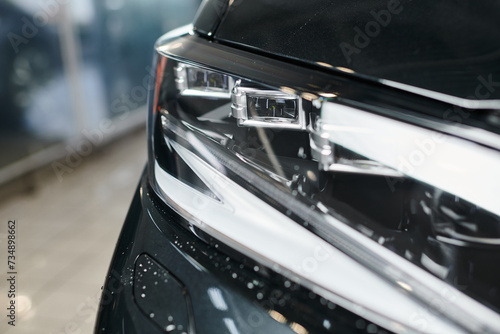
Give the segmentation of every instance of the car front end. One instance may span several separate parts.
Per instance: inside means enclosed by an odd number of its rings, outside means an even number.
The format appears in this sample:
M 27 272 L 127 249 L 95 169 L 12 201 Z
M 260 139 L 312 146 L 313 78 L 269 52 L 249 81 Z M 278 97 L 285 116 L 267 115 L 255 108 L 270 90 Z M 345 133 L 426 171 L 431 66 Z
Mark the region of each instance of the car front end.
M 441 49 L 441 42 L 429 54 L 441 59 L 427 59 L 419 54 L 418 70 L 393 63 L 392 54 L 383 55 L 397 45 L 414 45 L 407 41 L 395 43 L 393 34 L 381 28 L 398 30 L 403 24 L 413 34 L 428 23 L 408 24 L 412 2 L 378 2 L 379 10 L 346 9 L 340 1 L 313 1 L 308 5 L 297 2 L 243 1 L 204 1 L 193 25 L 169 33 L 156 42 L 154 60 L 155 76 L 149 81 L 148 162 L 127 216 L 103 291 L 95 333 L 391 333 L 494 333 L 500 331 L 500 214 L 499 197 L 500 181 L 499 92 L 495 90 L 498 55 L 483 51 L 491 58 L 452 57 Z M 351 17 L 352 21 L 368 30 L 353 29 L 353 43 L 339 42 L 340 28 L 326 19 Z M 334 25 L 338 48 L 326 57 L 325 43 L 313 32 Z M 461 79 L 452 84 L 439 83 L 439 73 L 427 74 L 433 68 L 463 69 Z M 365 36 L 379 49 L 375 58 L 375 50 L 355 44 Z M 371 28 L 378 21 L 379 33 Z M 458 45 L 467 44 L 467 34 Z M 473 99 L 467 94 L 483 94 Z

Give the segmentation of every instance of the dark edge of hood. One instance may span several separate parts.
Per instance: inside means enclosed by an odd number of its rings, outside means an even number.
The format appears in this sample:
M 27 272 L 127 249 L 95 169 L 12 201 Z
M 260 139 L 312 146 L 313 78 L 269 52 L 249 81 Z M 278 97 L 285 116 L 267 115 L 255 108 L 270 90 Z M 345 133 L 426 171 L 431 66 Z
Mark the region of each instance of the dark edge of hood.
M 194 20 L 193 25 L 193 31 L 200 35 L 208 37 L 214 36 L 215 32 L 220 24 L 228 9 L 230 0 L 204 0 L 200 6 Z
M 491 33 L 484 34 L 499 25 L 492 15 L 500 9 L 500 5 L 491 3 L 475 7 L 475 11 L 468 7 L 472 0 L 463 0 L 455 6 L 426 1 L 427 7 L 421 8 L 409 0 L 381 0 L 353 4 L 344 0 L 313 0 L 306 2 L 277 0 L 229 1 L 229 6 L 215 33 L 214 41 L 268 55 L 309 64 L 327 71 L 367 80 L 380 82 L 389 86 L 466 108 L 500 110 L 500 67 L 494 59 L 500 59 L 500 44 Z M 381 24 L 376 19 L 384 13 L 391 16 L 390 24 Z M 436 10 L 430 20 L 420 19 L 429 7 Z M 376 26 L 378 30 L 370 36 L 359 29 Z M 347 44 L 357 47 L 354 54 L 344 52 Z M 359 45 L 361 37 L 365 37 L 365 45 Z M 457 17 L 443 13 L 462 14 Z M 393 8 L 395 3 L 399 4 L 397 8 Z

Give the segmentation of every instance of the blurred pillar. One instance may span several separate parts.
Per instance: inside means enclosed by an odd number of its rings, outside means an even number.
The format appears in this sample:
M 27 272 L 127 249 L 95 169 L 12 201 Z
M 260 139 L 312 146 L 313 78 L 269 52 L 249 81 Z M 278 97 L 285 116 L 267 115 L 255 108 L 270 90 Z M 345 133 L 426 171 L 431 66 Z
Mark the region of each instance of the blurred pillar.
M 70 1 L 69 3 L 60 4 L 59 21 L 59 35 L 64 69 L 67 75 L 70 86 L 70 90 L 72 95 L 72 101 L 75 118 L 75 128 L 77 131 L 77 137 L 72 139 L 76 139 L 80 137 L 86 126 L 86 105 L 83 92 L 82 81 L 80 77 L 80 60 L 81 52 L 76 30 L 76 26 L 71 20 Z

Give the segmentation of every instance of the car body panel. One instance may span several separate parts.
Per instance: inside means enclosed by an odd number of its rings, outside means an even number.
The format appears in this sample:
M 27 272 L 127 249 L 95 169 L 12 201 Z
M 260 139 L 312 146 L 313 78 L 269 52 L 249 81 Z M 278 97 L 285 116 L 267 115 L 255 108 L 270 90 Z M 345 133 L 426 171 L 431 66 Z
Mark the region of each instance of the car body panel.
M 303 325 L 314 329 L 315 333 L 328 333 L 330 329 L 364 334 L 368 328 L 375 329 L 382 334 L 390 332 L 339 306 L 334 304 L 267 268 L 261 266 L 193 227 L 170 208 L 161 203 L 149 185 L 148 176 L 144 174 L 135 194 L 118 242 L 104 287 L 94 333 L 196 333 L 200 334 L 221 333 L 267 333 L 286 334 L 303 333 Z
M 199 136 L 207 130 L 194 103 L 179 105 L 175 72 L 180 64 L 217 72 L 301 95 L 303 99 L 318 100 L 322 106 L 323 122 L 342 108 L 348 117 L 358 111 L 396 124 L 396 130 L 409 125 L 418 133 L 439 133 L 481 146 L 480 155 L 500 149 L 495 115 L 497 107 L 495 82 L 485 85 L 481 80 L 496 80 L 497 54 L 488 48 L 497 48 L 497 39 L 482 35 L 483 48 L 474 49 L 471 35 L 448 40 L 430 38 L 432 25 L 440 24 L 449 35 L 455 18 L 439 23 L 437 18 L 447 7 L 439 2 L 416 9 L 411 2 L 390 0 L 355 4 L 339 1 L 281 1 L 205 0 L 192 26 L 166 35 L 158 40 L 153 63 L 157 70 L 149 97 L 148 143 L 149 159 L 122 231 L 105 285 L 95 333 L 155 332 L 202 333 L 312 333 L 349 332 L 372 333 L 405 332 L 494 332 L 499 327 L 497 278 L 499 270 L 489 270 L 489 260 L 497 258 L 496 247 L 477 248 L 438 241 L 430 229 L 433 216 L 416 213 L 418 224 L 414 235 L 398 227 L 400 215 L 417 209 L 403 209 L 412 200 L 419 200 L 424 209 L 436 204 L 442 191 L 410 180 L 389 195 L 387 180 L 339 173 L 333 187 L 312 201 L 301 202 L 274 187 L 265 173 L 256 174 L 229 155 L 227 146 L 215 147 L 212 138 Z M 321 284 L 314 274 L 305 279 L 292 267 L 271 259 L 287 259 L 279 234 L 291 234 L 296 245 L 301 236 L 313 237 L 339 253 L 336 265 L 329 263 Z M 392 13 L 391 21 L 349 60 L 342 49 L 330 52 L 354 31 L 380 17 L 382 9 Z M 395 320 L 397 304 L 378 315 L 377 305 L 388 301 L 369 290 L 379 281 L 403 299 L 416 305 L 414 314 Z M 372 284 L 359 289 L 361 296 L 351 293 L 357 287 L 337 283 L 353 272 L 337 273 L 336 280 L 327 278 L 340 268 L 341 256 L 366 271 Z M 204 215 L 197 208 L 200 193 L 225 205 L 231 213 L 221 218 L 215 209 Z M 280 146 L 287 140 L 310 143 L 305 127 L 304 132 L 286 133 L 279 128 Z M 382 220 L 392 215 L 396 217 L 393 229 L 362 223 L 381 212 Z M 430 7 L 440 10 L 430 16 L 428 25 L 410 17 L 412 8 L 422 15 Z M 259 248 L 259 235 L 274 228 L 276 243 Z M 266 225 L 265 218 L 245 217 L 253 208 L 270 217 L 282 217 Z M 487 14 L 484 24 L 466 22 L 480 30 L 496 25 Z M 492 56 L 479 66 L 472 52 Z M 239 216 L 233 214 L 237 203 L 250 208 Z M 490 93 L 488 97 L 467 95 L 470 90 Z M 228 126 L 220 138 L 234 140 Z M 308 255 L 290 252 L 299 261 Z M 450 270 L 442 278 L 436 268 Z M 307 168 L 315 169 L 317 162 L 310 160 Z M 496 4 L 488 2 L 483 8 L 495 9 Z M 322 203 L 334 204 L 331 212 Z M 378 151 L 384 151 L 386 144 L 380 143 Z M 225 114 L 220 124 L 233 116 Z M 383 192 L 371 192 L 372 188 L 388 190 Z M 269 232 L 263 240 L 272 243 Z M 468 117 L 451 119 L 450 114 Z M 368 142 L 367 157 L 373 152 Z M 467 8 L 459 7 L 458 13 L 465 13 Z M 418 45 L 432 39 L 431 45 Z M 401 55 L 413 50 L 409 57 Z
M 374 80 L 384 79 L 457 97 L 475 100 L 500 99 L 500 40 L 497 33 L 500 29 L 498 17 L 500 3 L 493 1 L 484 1 L 479 4 L 471 0 L 450 3 L 445 1 L 378 0 L 374 1 L 319 0 L 303 1 L 237 0 L 232 2 L 214 35 L 215 40 L 236 44 L 263 52 L 320 65 L 324 65 L 346 71 L 360 77 L 368 77 Z

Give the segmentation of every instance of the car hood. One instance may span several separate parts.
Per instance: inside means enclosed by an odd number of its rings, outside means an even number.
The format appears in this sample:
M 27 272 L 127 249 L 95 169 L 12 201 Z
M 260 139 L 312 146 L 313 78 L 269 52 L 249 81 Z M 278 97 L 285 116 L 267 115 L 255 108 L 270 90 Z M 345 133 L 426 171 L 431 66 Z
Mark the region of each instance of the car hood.
M 463 0 L 455 1 L 424 0 L 420 1 L 402 0 L 367 0 L 363 1 L 325 0 L 291 1 L 287 0 L 232 0 L 223 6 L 220 1 L 212 1 L 210 7 L 214 18 L 218 20 L 209 35 L 219 41 L 253 49 L 266 53 L 302 61 L 374 80 L 405 84 L 407 88 L 415 87 L 456 97 L 474 100 L 485 100 L 500 99 L 500 40 L 497 35 L 500 30 L 500 2 Z

